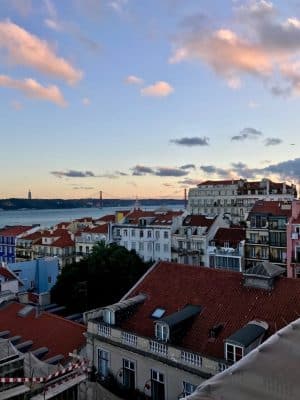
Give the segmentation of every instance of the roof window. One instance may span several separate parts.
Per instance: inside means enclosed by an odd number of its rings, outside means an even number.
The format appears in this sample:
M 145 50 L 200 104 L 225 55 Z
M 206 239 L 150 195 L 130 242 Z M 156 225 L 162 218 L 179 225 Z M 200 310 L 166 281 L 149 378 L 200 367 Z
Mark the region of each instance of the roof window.
M 153 312 L 151 316 L 153 318 L 158 319 L 160 318 L 165 314 L 166 310 L 161 308 L 156 308 Z

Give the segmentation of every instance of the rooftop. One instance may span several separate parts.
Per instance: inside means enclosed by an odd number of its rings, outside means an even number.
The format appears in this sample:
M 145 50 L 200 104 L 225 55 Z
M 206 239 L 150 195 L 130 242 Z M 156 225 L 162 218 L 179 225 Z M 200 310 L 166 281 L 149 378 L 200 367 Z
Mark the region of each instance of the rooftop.
M 14 226 L 6 227 L 0 230 L 0 236 L 10 236 L 14 237 L 26 232 L 27 231 L 32 229 L 34 227 L 30 226 L 24 226 L 20 225 L 18 226 Z
M 187 215 L 183 222 L 183 226 L 202 227 L 206 227 L 208 228 L 214 223 L 215 219 L 216 218 L 207 218 L 206 216 L 202 215 Z
M 85 345 L 85 338 L 83 334 L 86 328 L 82 325 L 47 312 L 42 312 L 37 318 L 34 309 L 25 316 L 17 315 L 25 306 L 16 302 L 12 302 L 0 307 L 0 331 L 10 331 L 9 337 L 17 336 L 21 336 L 21 342 L 32 340 L 33 343 L 29 350 L 35 350 L 41 347 L 47 347 L 49 350 L 44 357 L 46 359 L 61 354 L 67 359 L 68 353 Z
M 255 203 L 251 211 L 250 211 L 248 219 L 253 214 L 266 214 L 274 216 L 283 216 L 290 217 L 292 214 L 292 203 L 290 202 L 278 201 L 268 201 L 260 200 Z
M 154 333 L 154 321 L 151 315 L 155 309 L 161 308 L 166 310 L 164 318 L 182 309 L 188 304 L 200 305 L 202 311 L 195 318 L 179 346 L 207 356 L 224 358 L 224 340 L 253 320 L 264 321 L 269 325 L 267 336 L 272 334 L 300 315 L 300 280 L 278 277 L 274 287 L 271 291 L 243 286 L 243 274 L 241 273 L 197 267 L 187 265 L 164 262 L 159 262 L 125 298 L 130 298 L 142 292 L 147 296 L 143 304 L 139 306 L 135 313 L 121 324 L 121 329 L 132 332 L 142 336 L 153 337 Z M 221 324 L 223 328 L 216 339 L 212 341 L 209 336 L 210 329 Z
M 243 228 L 218 228 L 213 240 L 217 246 L 224 246 L 225 243 L 229 243 L 230 248 L 231 247 L 236 247 L 241 241 L 245 240 L 246 234 L 246 230 Z

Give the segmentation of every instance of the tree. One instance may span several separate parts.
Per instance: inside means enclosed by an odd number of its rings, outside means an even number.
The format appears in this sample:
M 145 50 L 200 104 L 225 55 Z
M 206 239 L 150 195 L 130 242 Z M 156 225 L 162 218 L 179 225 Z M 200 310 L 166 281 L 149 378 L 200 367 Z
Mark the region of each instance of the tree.
M 110 304 L 119 300 L 137 281 L 147 270 L 150 266 L 150 263 L 144 263 L 134 250 L 129 251 L 124 247 L 114 244 L 106 245 L 102 242 L 94 246 L 92 253 L 81 261 L 65 266 L 55 285 L 51 291 L 52 301 L 60 305 L 66 305 L 68 312 L 80 312 Z

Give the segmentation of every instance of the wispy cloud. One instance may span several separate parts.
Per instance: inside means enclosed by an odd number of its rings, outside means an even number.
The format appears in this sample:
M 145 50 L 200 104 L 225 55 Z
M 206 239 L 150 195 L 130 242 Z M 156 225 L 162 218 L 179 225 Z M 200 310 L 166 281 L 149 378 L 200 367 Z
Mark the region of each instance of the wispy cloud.
M 179 177 L 184 176 L 188 174 L 188 171 L 183 170 L 179 168 L 162 167 L 158 167 L 154 173 L 154 175 L 164 177 Z
M 229 175 L 229 174 L 228 170 L 222 168 L 218 168 L 212 165 L 202 165 L 201 167 L 200 165 L 200 170 L 201 170 L 205 173 L 211 175 L 209 174 L 214 174 L 223 177 L 228 177 Z
M 132 175 L 136 176 L 140 176 L 148 174 L 153 174 L 153 172 L 154 172 L 152 168 L 141 165 L 137 165 L 132 168 Z
M 0 86 L 21 91 L 25 96 L 29 98 L 43 100 L 52 102 L 58 105 L 63 107 L 67 105 L 67 104 L 59 88 L 55 85 L 43 86 L 34 79 L 29 78 L 22 80 L 17 80 L 5 75 L 0 75 Z
M 239 135 L 232 136 L 231 140 L 236 141 L 243 141 L 247 139 L 257 139 L 262 136 L 262 132 L 256 129 L 252 128 L 244 128 L 240 133 Z
M 47 75 L 64 80 L 70 84 L 75 84 L 81 79 L 83 75 L 81 71 L 72 66 L 70 62 L 56 55 L 53 50 L 46 41 L 41 39 L 17 25 L 7 20 L 0 22 L 0 48 L 5 49 L 7 54 L 8 59 L 11 64 L 27 66 Z
M 200 180 L 194 179 L 186 178 L 180 181 L 178 181 L 178 184 L 190 186 L 195 186 L 199 184 L 200 182 Z
M 88 106 L 92 103 L 91 102 L 89 98 L 86 97 L 85 96 L 82 100 L 83 105 Z
M 17 111 L 19 111 L 23 109 L 23 104 L 19 101 L 15 100 L 11 102 L 11 107 Z
M 59 178 L 67 177 L 72 178 L 85 178 L 96 177 L 96 176 L 93 172 L 89 171 L 67 170 L 69 171 L 51 171 L 50 173 L 55 176 Z
M 185 137 L 178 139 L 174 139 L 170 140 L 170 142 L 178 145 L 191 147 L 196 146 L 208 146 L 209 144 L 209 138 L 207 137 Z
M 141 165 L 136 165 L 131 169 L 132 171 L 132 175 L 135 176 L 139 176 L 150 175 L 164 177 L 178 177 L 188 175 L 189 171 L 186 170 L 181 168 L 173 167 L 149 167 Z
M 166 97 L 170 95 L 174 92 L 174 88 L 168 83 L 164 81 L 158 81 L 151 85 L 150 85 L 141 89 L 141 94 L 142 96 L 159 97 Z
M 178 168 L 185 170 L 194 169 L 197 167 L 193 164 L 186 164 L 181 166 Z
M 266 138 L 264 142 L 265 146 L 271 146 L 278 145 L 282 143 L 282 139 L 278 138 Z
M 131 76 L 127 76 L 124 81 L 126 84 L 137 85 L 142 85 L 144 82 L 145 81 L 141 78 L 134 75 L 129 75 Z

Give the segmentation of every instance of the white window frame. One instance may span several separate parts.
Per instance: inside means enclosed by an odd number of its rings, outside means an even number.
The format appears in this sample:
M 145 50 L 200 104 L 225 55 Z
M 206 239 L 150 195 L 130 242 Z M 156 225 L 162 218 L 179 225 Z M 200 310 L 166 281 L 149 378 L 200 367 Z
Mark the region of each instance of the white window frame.
M 195 385 L 186 381 L 184 381 L 182 382 L 183 386 L 183 392 L 184 396 L 186 396 L 190 395 L 196 390 L 197 386 L 198 385 Z
M 244 353 L 244 348 L 241 346 L 235 345 L 231 343 L 226 343 L 226 360 L 230 362 L 234 362 L 234 363 L 240 360 L 240 358 L 237 360 L 236 356 L 237 354 L 236 350 L 239 349 L 241 349 L 242 353 L 242 357 L 241 358 L 243 358 L 245 354 Z M 233 353 L 232 351 L 233 358 L 232 360 L 228 358 L 228 346 L 231 346 L 233 349 Z
M 98 374 L 102 376 L 100 377 L 106 378 L 108 376 L 110 367 L 110 361 L 111 357 L 110 356 L 110 352 L 107 350 L 103 348 L 97 348 L 97 366 Z M 99 367 L 100 365 L 100 359 L 106 360 L 107 362 L 107 373 L 106 375 L 102 374 L 102 372 Z M 107 359 L 103 358 L 100 357 L 101 352 L 106 353 L 107 357 Z
M 123 358 L 122 360 L 123 374 L 123 385 L 125 385 L 124 380 L 124 375 L 125 377 L 124 370 L 126 369 L 134 373 L 134 377 L 135 389 L 137 385 L 136 368 L 136 361 L 127 358 Z M 132 367 L 133 364 L 133 369 Z
M 169 339 L 169 328 L 166 324 L 160 323 L 156 323 L 155 326 L 155 335 L 156 339 L 162 341 L 167 342 Z

